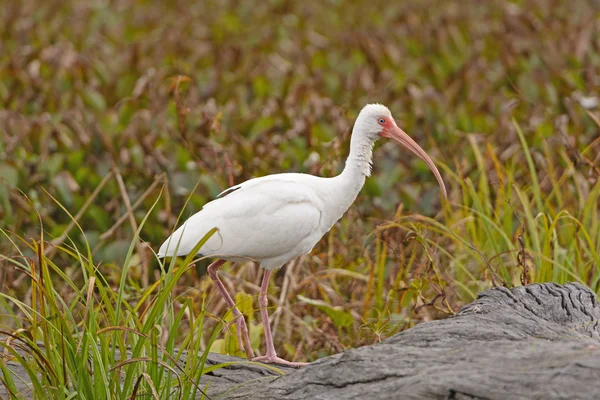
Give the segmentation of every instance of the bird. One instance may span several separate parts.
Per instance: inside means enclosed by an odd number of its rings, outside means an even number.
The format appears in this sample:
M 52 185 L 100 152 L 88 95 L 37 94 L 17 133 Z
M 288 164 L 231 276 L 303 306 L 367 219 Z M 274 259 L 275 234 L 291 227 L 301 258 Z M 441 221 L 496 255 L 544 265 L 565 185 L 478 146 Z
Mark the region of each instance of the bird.
M 382 104 L 367 104 L 360 111 L 352 130 L 349 153 L 342 172 L 334 177 L 321 177 L 300 173 L 283 173 L 254 178 L 225 190 L 182 224 L 161 246 L 157 254 L 159 258 L 188 255 L 205 235 L 216 227 L 215 233 L 199 248 L 197 255 L 217 259 L 206 268 L 209 276 L 232 312 L 236 325 L 239 343 L 248 358 L 253 361 L 299 367 L 307 363 L 291 362 L 278 357 L 274 345 L 267 309 L 267 289 L 272 272 L 299 256 L 310 253 L 313 248 L 343 215 L 355 200 L 364 184 L 367 177 L 371 175 L 374 145 L 380 137 L 393 139 L 423 160 L 429 167 L 437 180 L 443 196 L 447 198 L 447 191 L 441 175 L 431 158 L 409 135 L 399 128 L 389 109 Z M 266 353 L 256 358 L 250 344 L 246 322 L 218 275 L 219 268 L 227 261 L 236 263 L 250 261 L 257 262 L 264 270 L 258 300 L 264 330 Z

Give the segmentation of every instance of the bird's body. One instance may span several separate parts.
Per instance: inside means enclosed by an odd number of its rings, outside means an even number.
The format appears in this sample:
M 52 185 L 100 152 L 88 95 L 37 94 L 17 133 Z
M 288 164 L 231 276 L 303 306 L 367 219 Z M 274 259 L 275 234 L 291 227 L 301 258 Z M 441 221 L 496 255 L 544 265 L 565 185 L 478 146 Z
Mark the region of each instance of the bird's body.
M 159 250 L 159 256 L 187 255 L 204 235 L 216 226 L 218 230 L 199 250 L 200 254 L 236 262 L 252 260 L 257 261 L 264 269 L 276 269 L 300 255 L 309 253 L 318 242 L 342 216 L 349 206 L 353 202 L 362 186 L 362 182 L 349 179 L 347 175 L 342 174 L 333 178 L 323 178 L 305 174 L 287 173 L 252 179 L 225 191 L 216 199 L 206 204 L 203 208 L 184 223 Z
M 267 355 L 254 360 L 289 363 L 277 357 L 273 344 L 266 307 L 266 291 L 271 272 L 300 255 L 308 253 L 342 216 L 354 201 L 370 174 L 374 143 L 381 137 L 393 138 L 423 159 L 431 168 L 446 196 L 444 184 L 433 162 L 419 146 L 396 125 L 387 107 L 377 104 L 371 104 L 364 107 L 356 121 L 351 138 L 350 151 L 344 170 L 336 177 L 326 178 L 296 173 L 277 174 L 250 180 L 226 190 L 216 199 L 208 203 L 198 212 L 191 217 L 164 242 L 159 251 L 159 257 L 187 255 L 208 232 L 214 228 L 218 229 L 199 250 L 199 254 L 220 259 L 209 266 L 208 272 L 227 303 L 232 309 L 238 324 L 238 336 L 249 357 L 253 357 L 253 351 L 250 346 L 245 322 L 217 275 L 217 270 L 225 260 L 236 262 L 251 260 L 258 262 L 266 270 L 259 298 L 267 346 Z

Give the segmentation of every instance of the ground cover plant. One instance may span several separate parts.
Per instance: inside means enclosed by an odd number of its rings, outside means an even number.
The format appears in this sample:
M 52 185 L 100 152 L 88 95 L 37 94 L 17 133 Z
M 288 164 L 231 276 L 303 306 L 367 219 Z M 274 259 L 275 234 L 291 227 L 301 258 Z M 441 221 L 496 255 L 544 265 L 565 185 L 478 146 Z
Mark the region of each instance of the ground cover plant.
M 10 396 L 121 398 L 140 396 L 191 398 L 204 390 L 198 384 L 207 350 L 242 356 L 233 330 L 224 329 L 230 316 L 204 272 L 209 260 L 175 260 L 160 264 L 153 254 L 177 224 L 229 186 L 255 176 L 290 171 L 332 176 L 342 170 L 353 120 L 365 102 L 386 103 L 401 126 L 435 159 L 449 187 L 449 200 L 444 202 L 425 164 L 392 145 L 376 147 L 374 172 L 353 207 L 312 252 L 278 271 L 269 298 L 278 353 L 289 360 L 310 361 L 354 347 L 377 342 L 422 321 L 447 317 L 492 285 L 514 286 L 533 282 L 579 282 L 600 291 L 600 15 L 597 2 L 541 0 L 470 2 L 457 1 L 355 2 L 329 1 L 264 1 L 87 2 L 26 0 L 0 4 L 0 313 L 2 385 Z M 260 351 L 262 330 L 256 311 L 261 272 L 249 263 L 222 269 L 225 285 L 240 292 L 236 299 L 249 322 L 253 346 Z M 18 379 L 7 370 L 9 363 L 26 365 L 33 387 L 24 393 L 17 389 Z M 186 363 L 178 362 L 187 352 L 196 355 Z

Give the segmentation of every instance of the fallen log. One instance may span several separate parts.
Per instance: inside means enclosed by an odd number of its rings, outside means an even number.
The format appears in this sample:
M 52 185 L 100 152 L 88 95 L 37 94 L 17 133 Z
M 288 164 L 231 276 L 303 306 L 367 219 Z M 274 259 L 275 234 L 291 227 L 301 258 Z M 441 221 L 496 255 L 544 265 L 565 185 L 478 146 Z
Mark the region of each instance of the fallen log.
M 530 285 L 513 289 L 495 288 L 481 293 L 476 301 L 464 307 L 452 318 L 424 323 L 396 335 L 379 344 L 350 350 L 315 362 L 308 366 L 283 376 L 268 378 L 243 384 L 225 394 L 229 399 L 288 399 L 292 400 L 353 399 L 600 399 L 600 307 L 593 292 L 582 285 L 574 283 L 563 285 L 547 283 Z M 209 386 L 209 394 L 223 394 L 221 377 L 215 376 Z M 211 382 L 208 375 L 205 382 Z

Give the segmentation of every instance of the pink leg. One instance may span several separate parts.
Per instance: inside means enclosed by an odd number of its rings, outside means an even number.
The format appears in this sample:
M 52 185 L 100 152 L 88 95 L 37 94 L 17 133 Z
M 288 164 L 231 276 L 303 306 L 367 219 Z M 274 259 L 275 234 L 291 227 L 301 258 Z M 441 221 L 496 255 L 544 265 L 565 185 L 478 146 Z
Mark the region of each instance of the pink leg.
M 207 271 L 222 296 L 231 310 L 237 327 L 237 334 L 240 348 L 244 347 L 248 359 L 254 358 L 254 354 L 250 344 L 248 331 L 245 319 L 236 306 L 234 301 L 229 294 L 217 274 L 218 270 L 225 262 L 225 260 L 218 260 L 209 265 Z
M 309 363 L 294 362 L 290 362 L 280 358 L 277 356 L 274 345 L 267 308 L 268 303 L 267 292 L 269 282 L 272 270 L 265 270 L 262 281 L 261 288 L 258 300 L 259 302 L 265 337 L 266 347 L 266 355 L 258 357 L 252 359 L 252 361 L 258 361 L 268 363 L 273 363 L 286 365 L 296 367 L 300 367 L 308 364 Z

